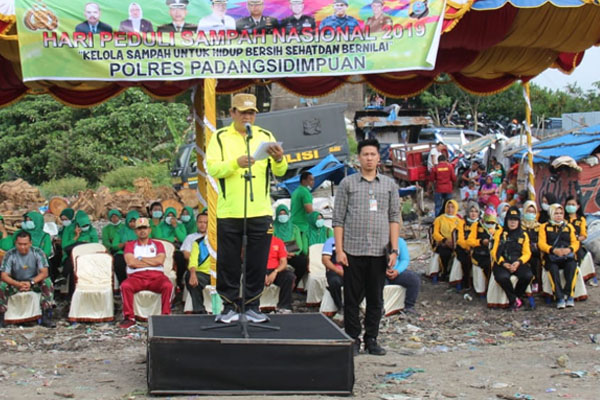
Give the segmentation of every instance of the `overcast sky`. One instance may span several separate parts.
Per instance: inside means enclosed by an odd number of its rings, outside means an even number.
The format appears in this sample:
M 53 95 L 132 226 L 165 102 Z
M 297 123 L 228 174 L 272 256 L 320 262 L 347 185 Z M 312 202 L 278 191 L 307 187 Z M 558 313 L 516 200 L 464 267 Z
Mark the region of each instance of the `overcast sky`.
M 600 80 L 600 70 L 598 66 L 600 65 L 600 47 L 592 47 L 586 51 L 581 64 L 569 75 L 563 73 L 556 69 L 548 69 L 533 80 L 534 83 L 552 89 L 564 89 L 567 84 L 576 82 L 584 91 L 592 88 L 592 83 Z

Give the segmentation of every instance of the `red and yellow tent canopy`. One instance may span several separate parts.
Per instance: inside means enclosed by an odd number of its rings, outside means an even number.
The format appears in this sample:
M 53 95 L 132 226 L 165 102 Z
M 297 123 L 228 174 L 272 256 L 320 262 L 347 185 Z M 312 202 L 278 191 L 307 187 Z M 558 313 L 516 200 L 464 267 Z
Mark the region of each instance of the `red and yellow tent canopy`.
M 216 90 L 221 94 L 236 92 L 255 84 L 276 83 L 301 96 L 314 97 L 329 93 L 344 83 L 366 83 L 379 92 L 392 97 L 405 97 L 417 94 L 430 86 L 441 73 L 447 74 L 466 91 L 482 95 L 493 94 L 506 88 L 517 80 L 526 82 L 550 67 L 558 68 L 569 74 L 582 61 L 585 50 L 600 43 L 600 2 L 596 0 L 470 0 L 456 1 L 448 0 L 435 70 L 325 77 L 283 78 L 269 80 L 237 79 L 219 79 Z M 26 94 L 48 93 L 60 101 L 75 106 L 91 106 L 111 98 L 131 86 L 139 86 L 155 98 L 173 97 L 198 84 L 200 79 L 180 81 L 115 82 L 35 81 L 23 83 L 20 70 L 20 61 L 13 0 L 0 0 L 0 107 L 10 104 Z

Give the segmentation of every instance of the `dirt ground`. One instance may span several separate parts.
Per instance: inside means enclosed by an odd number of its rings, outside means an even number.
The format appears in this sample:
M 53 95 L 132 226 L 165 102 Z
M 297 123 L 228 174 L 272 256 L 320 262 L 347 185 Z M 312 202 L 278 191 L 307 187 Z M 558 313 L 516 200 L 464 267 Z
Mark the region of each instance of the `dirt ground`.
M 483 299 L 468 300 L 446 284 L 433 285 L 424 278 L 418 306 L 420 317 L 393 316 L 382 319 L 380 341 L 388 350 L 388 355 L 381 357 L 362 354 L 355 358 L 355 375 L 354 397 L 361 399 L 405 400 L 410 399 L 558 399 L 562 398 L 592 400 L 600 398 L 600 343 L 593 343 L 589 335 L 598 334 L 596 342 L 600 342 L 600 289 L 587 286 L 589 297 L 587 301 L 577 303 L 575 309 L 557 310 L 536 296 L 537 308 L 533 310 L 508 311 L 487 309 Z M 56 329 L 50 330 L 39 326 L 13 327 L 0 330 L 0 399 L 148 399 L 145 374 L 146 328 L 141 324 L 128 331 L 119 330 L 114 324 L 86 324 L 68 325 L 63 318 Z M 412 269 L 423 273 L 429 254 L 410 264 Z M 317 396 L 272 396 L 270 398 L 311 399 Z M 386 374 L 404 372 L 404 376 L 390 377 Z M 64 315 L 67 311 L 59 308 L 58 313 Z M 295 302 L 299 305 L 303 298 L 297 297 Z

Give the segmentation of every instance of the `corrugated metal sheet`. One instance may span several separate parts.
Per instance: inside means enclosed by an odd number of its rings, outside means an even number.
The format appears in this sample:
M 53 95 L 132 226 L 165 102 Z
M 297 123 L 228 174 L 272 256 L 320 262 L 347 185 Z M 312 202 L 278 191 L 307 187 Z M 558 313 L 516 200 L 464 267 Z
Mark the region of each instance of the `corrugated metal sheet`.
M 570 113 L 562 114 L 562 130 L 567 131 L 579 130 L 580 128 L 589 127 L 600 124 L 600 110 L 595 112 Z

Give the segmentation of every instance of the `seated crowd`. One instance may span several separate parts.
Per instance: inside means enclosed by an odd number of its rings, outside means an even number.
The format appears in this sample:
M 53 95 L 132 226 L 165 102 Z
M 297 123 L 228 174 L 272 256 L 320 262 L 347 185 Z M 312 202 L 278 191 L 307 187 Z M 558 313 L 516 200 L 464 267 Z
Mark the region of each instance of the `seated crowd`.
M 582 262 L 587 253 L 582 243 L 587 237 L 586 221 L 579 203 L 575 197 L 569 196 L 562 206 L 552 194 L 544 194 L 541 199 L 541 213 L 533 201 L 525 201 L 527 193 L 500 203 L 496 192 L 485 192 L 486 184 L 491 182 L 493 175 L 487 175 L 478 199 L 467 200 L 460 216 L 457 201 L 449 200 L 445 203 L 442 214 L 435 218 L 431 236 L 431 244 L 436 255 L 428 273 L 435 280 L 448 281 L 461 289 L 469 289 L 472 283 L 477 294 L 484 295 L 492 276 L 507 296 L 510 308 L 516 310 L 523 305 L 529 286 L 533 294 L 542 290 L 544 278 L 549 280 L 557 308 L 574 307 L 576 282 Z M 462 278 L 459 282 L 452 279 L 459 266 L 462 273 Z M 478 286 L 475 281 L 475 271 L 484 283 Z M 591 283 L 595 285 L 595 273 L 591 272 L 585 279 L 594 278 Z M 516 276 L 516 284 L 510 281 L 512 276 Z
M 9 297 L 19 292 L 35 291 L 41 294 L 42 325 L 53 328 L 52 316 L 55 289 L 66 286 L 69 300 L 75 291 L 74 267 L 71 253 L 80 244 L 101 242 L 113 258 L 113 267 L 122 300 L 123 320 L 119 325 L 127 329 L 135 324 L 133 299 L 136 292 L 146 290 L 160 294 L 162 314 L 170 314 L 176 293 L 187 289 L 192 306 L 192 313 L 205 314 L 203 290 L 211 283 L 209 247 L 207 243 L 208 214 L 205 208 L 196 215 L 192 208 L 186 207 L 179 213 L 170 207 L 163 211 L 161 202 L 154 202 L 148 209 L 149 218 L 141 217 L 137 210 L 127 211 L 123 222 L 120 210 L 110 210 L 107 215 L 109 221 L 99 236 L 88 215 L 82 210 L 64 209 L 60 215 L 61 228 L 54 240 L 43 230 L 44 218 L 37 210 L 25 214 L 21 227 L 14 235 L 8 235 L 0 218 L 0 248 L 5 252 L 1 267 L 0 300 L 0 325 L 3 325 Z M 443 213 L 433 221 L 432 246 L 439 259 L 439 268 L 433 275 L 436 280 L 451 281 L 452 266 L 457 264 L 462 273 L 459 281 L 450 282 L 466 289 L 470 288 L 475 268 L 480 269 L 487 285 L 492 276 L 505 293 L 513 310 L 522 307 L 529 286 L 536 292 L 541 288 L 543 270 L 549 278 L 558 308 L 573 307 L 575 284 L 579 265 L 587 252 L 580 243 L 587 238 L 585 218 L 575 197 L 569 197 L 563 206 L 550 194 L 542 196 L 540 213 L 534 201 L 524 201 L 526 195 L 497 204 L 497 193 L 485 193 L 486 204 L 481 195 L 466 202 L 461 215 L 458 202 L 448 199 L 443 207 Z M 280 204 L 276 208 L 264 287 L 275 285 L 280 288 L 276 312 L 287 313 L 292 312 L 292 293 L 309 273 L 309 249 L 316 244 L 322 245 L 321 261 L 324 267 L 328 291 L 338 312 L 343 313 L 344 268 L 335 260 L 335 242 L 332 229 L 326 226 L 323 214 L 312 209 L 312 197 L 305 197 L 299 208 L 292 195 L 292 207 Z M 404 313 L 416 313 L 415 306 L 420 287 L 420 276 L 407 268 L 410 260 L 407 243 L 401 237 L 398 243 L 399 255 L 395 266 L 386 272 L 386 285 L 401 285 L 405 290 Z M 164 273 L 166 256 L 164 241 L 174 245 L 173 260 L 177 272 L 174 285 Z M 467 179 L 480 178 L 474 171 Z M 311 182 L 311 177 L 304 176 L 302 182 Z M 516 286 L 511 281 L 512 275 L 517 278 Z M 290 208 L 304 215 L 300 218 Z

